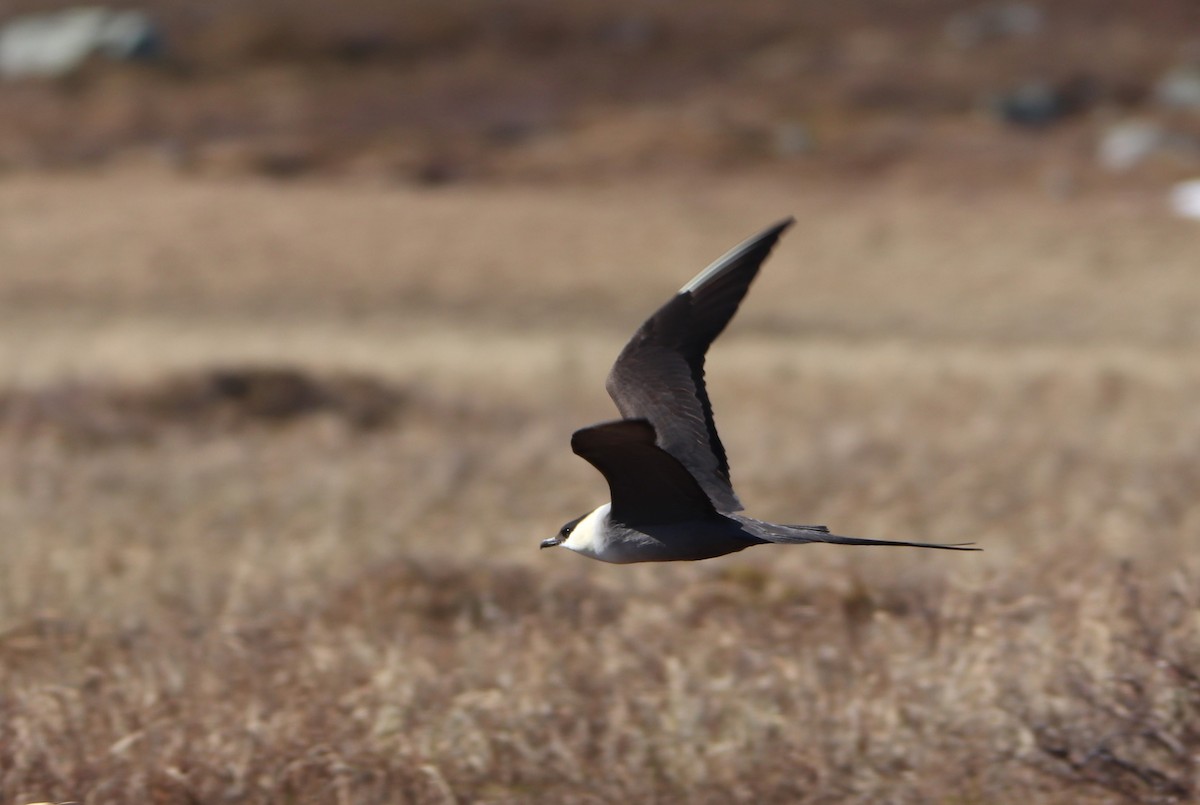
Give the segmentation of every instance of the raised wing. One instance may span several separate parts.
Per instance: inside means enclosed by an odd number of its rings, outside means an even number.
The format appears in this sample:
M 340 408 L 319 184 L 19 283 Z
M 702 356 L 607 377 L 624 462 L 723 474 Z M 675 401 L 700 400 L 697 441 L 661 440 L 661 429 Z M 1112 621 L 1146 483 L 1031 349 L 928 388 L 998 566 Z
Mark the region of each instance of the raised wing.
M 628 419 L 599 424 L 575 431 L 571 441 L 573 451 L 597 468 L 605 478 L 610 489 L 611 517 L 628 525 L 649 525 L 682 522 L 716 516 L 713 505 L 697 482 L 680 462 L 657 445 L 655 428 L 643 419 Z
M 742 243 L 702 271 L 644 323 L 621 352 L 608 377 L 607 388 L 623 417 L 649 420 L 658 435 L 658 445 L 683 464 L 719 511 L 735 513 L 743 508 L 732 488 L 727 457 L 718 435 L 704 379 L 704 362 L 708 347 L 729 323 L 760 267 L 782 233 L 795 220 L 789 217 Z

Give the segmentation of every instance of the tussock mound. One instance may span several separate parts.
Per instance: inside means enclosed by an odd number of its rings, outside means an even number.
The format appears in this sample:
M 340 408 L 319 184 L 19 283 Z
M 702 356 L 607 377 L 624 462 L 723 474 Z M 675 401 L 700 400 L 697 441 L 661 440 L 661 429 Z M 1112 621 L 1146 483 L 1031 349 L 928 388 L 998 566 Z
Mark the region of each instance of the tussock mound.
M 318 415 L 337 418 L 358 431 L 388 426 L 400 413 L 409 398 L 404 391 L 374 378 L 348 374 L 322 376 L 296 368 L 243 366 L 208 369 L 174 375 L 150 384 L 128 386 L 73 382 L 33 391 L 14 390 L 0 393 L 0 427 L 25 433 L 55 433 L 67 440 L 89 444 L 149 440 L 169 429 L 210 433 L 257 426 L 277 426 Z

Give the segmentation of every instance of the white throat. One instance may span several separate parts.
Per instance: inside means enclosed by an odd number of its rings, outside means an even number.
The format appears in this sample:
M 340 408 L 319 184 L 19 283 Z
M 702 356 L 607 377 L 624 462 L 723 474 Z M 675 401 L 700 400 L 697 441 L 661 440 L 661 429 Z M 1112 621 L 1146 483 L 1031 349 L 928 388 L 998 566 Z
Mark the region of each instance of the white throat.
M 611 503 L 605 503 L 594 510 L 575 525 L 571 533 L 561 545 L 571 550 L 595 558 L 601 559 L 607 545 L 607 539 L 608 515 L 611 508 Z

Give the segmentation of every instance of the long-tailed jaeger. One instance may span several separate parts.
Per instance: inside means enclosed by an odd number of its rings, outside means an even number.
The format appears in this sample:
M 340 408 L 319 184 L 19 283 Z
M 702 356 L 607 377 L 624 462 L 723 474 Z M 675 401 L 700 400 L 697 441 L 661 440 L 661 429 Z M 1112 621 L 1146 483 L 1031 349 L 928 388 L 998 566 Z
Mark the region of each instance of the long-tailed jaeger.
M 619 563 L 708 559 L 762 544 L 829 543 L 848 545 L 886 545 L 959 550 L 978 550 L 960 545 L 879 540 L 833 535 L 826 526 L 777 524 L 755 519 L 741 513 L 743 507 L 733 489 L 725 450 L 718 436 L 704 379 L 706 349 L 729 323 L 767 255 L 793 219 L 788 218 L 740 244 L 699 273 L 639 328 L 616 360 L 605 386 L 623 418 L 577 430 L 571 438 L 572 450 L 599 470 L 608 483 L 611 501 L 565 524 L 556 536 L 541 542 L 541 548 L 560 546 L 601 561 Z

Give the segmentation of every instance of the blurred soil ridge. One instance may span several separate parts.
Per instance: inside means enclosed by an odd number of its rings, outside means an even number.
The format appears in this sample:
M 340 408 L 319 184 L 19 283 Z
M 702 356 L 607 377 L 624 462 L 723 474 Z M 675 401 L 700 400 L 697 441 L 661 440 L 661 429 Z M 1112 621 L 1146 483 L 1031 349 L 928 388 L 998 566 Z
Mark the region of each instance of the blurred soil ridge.
M 967 3 L 939 0 L 914 6 L 868 1 L 827 4 L 754 0 L 733 5 L 706 0 L 684 5 L 586 1 L 561 5 L 522 0 L 390 3 L 356 0 L 337 4 L 336 14 L 315 1 L 188 4 L 179 0 L 152 0 L 137 7 L 156 27 L 154 59 L 128 62 L 94 59 L 57 78 L 7 81 L 0 88 L 0 167 L 67 168 L 120 162 L 221 174 L 257 174 L 283 178 L 312 174 L 347 175 L 419 183 L 503 180 L 563 181 L 762 166 L 844 178 L 902 171 L 1002 180 L 1056 169 L 1104 174 L 1094 151 L 1107 126 L 1131 116 L 1150 116 L 1174 138 L 1200 136 L 1190 72 L 1200 25 L 1200 7 L 1186 0 L 1034 3 Z M 1175 177 L 1197 166 L 1197 153 L 1173 148 L 1146 170 Z M 5 17 L 70 7 L 67 3 L 15 2 Z
M 212 435 L 253 426 L 277 426 L 317 415 L 326 415 L 356 430 L 373 430 L 393 423 L 408 401 L 405 392 L 375 378 L 349 374 L 320 376 L 295 368 L 246 366 L 210 369 L 172 375 L 154 383 L 137 386 L 67 382 L 32 391 L 11 390 L 0 393 L 0 427 L 18 435 L 53 434 L 67 443 L 86 445 L 150 441 L 170 431 Z

